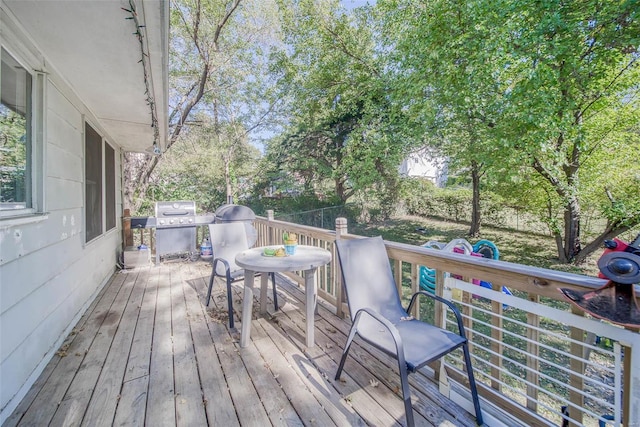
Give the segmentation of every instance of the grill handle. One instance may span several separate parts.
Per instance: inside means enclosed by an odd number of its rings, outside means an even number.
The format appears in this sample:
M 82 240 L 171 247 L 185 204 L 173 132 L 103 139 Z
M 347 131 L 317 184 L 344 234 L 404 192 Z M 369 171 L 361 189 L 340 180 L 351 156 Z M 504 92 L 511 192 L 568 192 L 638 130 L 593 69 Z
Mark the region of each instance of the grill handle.
M 164 212 L 163 211 L 162 216 L 186 216 L 191 214 L 191 212 L 189 211 L 185 211 L 179 212 L 174 211 L 170 212 Z

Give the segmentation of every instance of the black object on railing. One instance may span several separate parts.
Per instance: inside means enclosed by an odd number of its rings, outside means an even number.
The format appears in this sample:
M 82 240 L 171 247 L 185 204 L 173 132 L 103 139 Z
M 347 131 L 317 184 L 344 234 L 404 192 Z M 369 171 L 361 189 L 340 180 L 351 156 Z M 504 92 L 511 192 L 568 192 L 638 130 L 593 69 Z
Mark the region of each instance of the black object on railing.
M 638 247 L 639 235 L 634 241 L 628 244 L 618 239 L 606 242 L 604 252 L 598 261 L 600 277 L 610 279 L 605 285 L 594 291 L 578 291 L 567 288 L 561 288 L 560 290 L 567 300 L 582 310 L 597 318 L 634 329 L 640 329 L 640 309 L 636 298 L 635 285 L 640 283 L 640 247 Z

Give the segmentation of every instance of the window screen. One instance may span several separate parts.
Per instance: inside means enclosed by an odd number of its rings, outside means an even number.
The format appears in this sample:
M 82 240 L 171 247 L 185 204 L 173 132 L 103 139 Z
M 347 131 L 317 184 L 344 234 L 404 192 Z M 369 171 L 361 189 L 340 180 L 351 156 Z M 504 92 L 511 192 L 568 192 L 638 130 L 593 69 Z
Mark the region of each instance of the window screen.
M 98 236 L 102 233 L 102 214 L 103 210 L 102 191 L 102 138 L 89 124 L 85 124 L 85 210 L 86 242 L 90 241 Z

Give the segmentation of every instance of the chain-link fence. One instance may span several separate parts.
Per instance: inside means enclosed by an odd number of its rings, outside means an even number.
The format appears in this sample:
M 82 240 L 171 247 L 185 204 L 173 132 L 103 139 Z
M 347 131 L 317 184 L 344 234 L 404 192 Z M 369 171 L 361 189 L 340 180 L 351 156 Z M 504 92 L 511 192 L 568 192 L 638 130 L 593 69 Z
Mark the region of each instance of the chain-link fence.
M 335 229 L 335 220 L 339 217 L 346 217 L 351 222 L 355 222 L 355 218 L 359 215 L 360 208 L 355 204 L 349 204 L 321 208 L 312 210 L 283 214 L 279 214 L 275 211 L 275 219 L 305 225 L 331 230 Z

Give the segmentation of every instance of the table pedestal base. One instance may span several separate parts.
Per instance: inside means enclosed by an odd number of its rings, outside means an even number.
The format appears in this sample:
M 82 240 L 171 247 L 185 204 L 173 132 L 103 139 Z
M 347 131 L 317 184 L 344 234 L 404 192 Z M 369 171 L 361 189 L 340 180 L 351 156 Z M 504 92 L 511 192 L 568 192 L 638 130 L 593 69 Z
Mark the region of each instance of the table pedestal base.
M 306 344 L 308 348 L 314 347 L 315 343 L 314 324 L 315 310 L 317 302 L 317 295 L 316 268 L 304 270 L 305 284 L 306 331 Z M 240 347 L 247 347 L 249 343 L 252 317 L 252 313 L 254 294 L 254 278 L 255 272 L 245 269 L 244 290 L 243 297 L 241 327 Z M 268 282 L 268 272 L 262 272 L 260 280 L 260 315 L 266 314 Z

